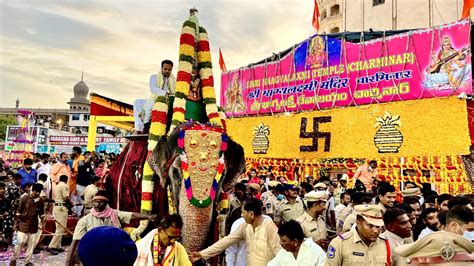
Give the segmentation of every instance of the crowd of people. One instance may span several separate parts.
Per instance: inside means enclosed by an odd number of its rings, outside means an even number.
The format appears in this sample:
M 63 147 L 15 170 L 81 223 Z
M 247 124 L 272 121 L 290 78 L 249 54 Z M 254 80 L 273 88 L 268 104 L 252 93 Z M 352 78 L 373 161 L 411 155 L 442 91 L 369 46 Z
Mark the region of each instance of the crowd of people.
M 121 228 L 133 219 L 156 221 L 156 215 L 125 212 L 112 209 L 108 205 L 110 194 L 100 188 L 106 176 L 108 163 L 99 155 L 87 152 L 83 153 L 76 146 L 70 156 L 63 152 L 57 159 L 44 154 L 35 154 L 33 159 L 25 159 L 22 166 L 15 172 L 1 167 L 0 195 L 1 249 L 6 250 L 13 242 L 14 251 L 11 261 L 14 266 L 22 248 L 26 247 L 25 264 L 32 265 L 31 258 L 40 241 L 45 212 L 51 207 L 56 226 L 53 238 L 44 250 L 52 255 L 63 252 L 62 237 L 68 233 L 72 234 L 72 243 L 69 247 L 66 265 L 74 265 L 80 261 L 95 262 L 84 265 L 113 265 L 102 264 L 96 261 L 117 261 L 117 265 L 188 265 L 223 254 L 226 265 L 232 266 L 255 265 L 404 265 L 408 256 L 422 262 L 431 257 L 439 257 L 456 263 L 473 262 L 474 242 L 474 195 L 440 195 L 431 188 L 431 184 L 424 184 L 420 187 L 411 182 L 405 182 L 400 194 L 394 186 L 377 178 L 376 162 L 372 161 L 360 167 L 354 175 L 355 184 L 348 188 L 348 175 L 337 176 L 333 178 L 321 177 L 316 180 L 308 176 L 304 182 L 289 181 L 269 176 L 259 176 L 255 168 L 241 178 L 225 193 L 230 195 L 228 205 L 218 220 L 222 223 L 221 238 L 209 247 L 197 252 L 189 252 L 179 243 L 183 221 L 178 214 L 166 215 L 161 218 L 157 228 L 149 232 L 136 243 L 109 228 Z M 100 242 L 104 237 L 119 240 L 100 256 L 93 256 Z M 80 217 L 73 233 L 67 227 L 68 213 Z
M 53 256 L 65 251 L 61 245 L 63 236 L 68 233 L 68 215 L 79 218 L 90 213 L 94 205 L 94 199 L 105 179 L 109 170 L 108 166 L 116 160 L 116 154 L 82 152 L 81 147 L 73 147 L 71 155 L 64 152 L 56 155 L 34 153 L 31 158 L 24 159 L 21 165 L 15 167 L 0 160 L 0 251 L 7 251 L 10 245 L 14 246 L 10 264 L 15 264 L 22 248 L 26 246 L 25 259 L 25 264 L 30 266 L 33 253 L 41 253 L 40 242 L 46 221 L 46 214 L 51 214 L 56 228 L 50 243 L 44 250 Z
M 431 189 L 431 184 L 423 184 L 422 188 L 411 182 L 406 182 L 400 194 L 392 184 L 377 179 L 376 162 L 372 161 L 359 168 L 354 176 L 357 180 L 351 188 L 347 187 L 348 175 L 343 175 L 333 179 L 322 177 L 317 180 L 308 177 L 305 182 L 281 182 L 257 175 L 257 170 L 252 169 L 248 176 L 234 186 L 225 223 L 228 235 L 204 250 L 189 254 L 192 261 L 207 259 L 225 251 L 227 265 L 404 265 L 408 257 L 422 258 L 442 255 L 436 254 L 445 243 L 439 241 L 449 242 L 455 248 L 462 244 L 466 255 L 464 259 L 446 258 L 459 264 L 466 262 L 472 264 L 474 248 L 474 214 L 472 208 L 474 201 L 474 195 L 461 195 L 439 194 Z M 441 245 L 430 254 L 430 245 Z M 419 247 L 419 242 L 425 243 L 423 247 Z

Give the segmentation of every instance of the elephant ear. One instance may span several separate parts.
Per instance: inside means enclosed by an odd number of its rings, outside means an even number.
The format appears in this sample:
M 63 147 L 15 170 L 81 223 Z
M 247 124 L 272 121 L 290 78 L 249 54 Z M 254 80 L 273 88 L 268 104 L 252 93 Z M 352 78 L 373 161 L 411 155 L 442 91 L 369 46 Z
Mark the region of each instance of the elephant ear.
M 167 143 L 164 141 L 159 141 L 152 153 L 151 157 L 149 159 L 148 157 L 148 162 L 154 173 L 158 176 L 159 182 L 162 187 L 164 187 L 166 183 L 166 180 L 164 167 L 167 161 L 164 147 Z
M 158 176 L 161 187 L 165 187 L 168 178 L 168 170 L 178 154 L 178 145 L 177 147 L 178 134 L 180 127 L 177 127 L 170 135 L 167 139 L 160 140 L 153 151 L 149 161 L 148 161 L 154 172 Z
M 238 176 L 245 172 L 245 156 L 243 147 L 229 138 L 227 144 L 228 146 L 226 151 L 224 152 L 224 156 L 226 167 L 225 175 L 224 176 L 223 185 L 229 184 L 233 184 L 236 180 Z

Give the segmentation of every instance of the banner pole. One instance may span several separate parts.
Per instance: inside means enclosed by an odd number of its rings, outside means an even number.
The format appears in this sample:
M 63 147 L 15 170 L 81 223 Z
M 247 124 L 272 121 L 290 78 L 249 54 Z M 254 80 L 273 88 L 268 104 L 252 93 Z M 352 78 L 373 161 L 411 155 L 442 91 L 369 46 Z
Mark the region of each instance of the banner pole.
M 92 115 L 91 114 L 89 122 L 87 146 L 87 151 L 95 151 L 96 139 L 97 125 L 96 116 Z

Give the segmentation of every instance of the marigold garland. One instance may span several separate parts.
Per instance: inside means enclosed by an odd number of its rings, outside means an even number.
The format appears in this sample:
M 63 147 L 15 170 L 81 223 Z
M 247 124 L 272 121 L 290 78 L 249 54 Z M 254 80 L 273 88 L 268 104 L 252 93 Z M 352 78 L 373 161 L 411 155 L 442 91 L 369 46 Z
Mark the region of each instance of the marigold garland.
M 183 23 L 180 39 L 179 59 L 175 98 L 170 133 L 173 131 L 176 126 L 184 122 L 186 110 L 186 99 L 189 94 L 192 68 L 194 61 L 195 54 L 196 32 L 196 24 L 193 20 L 198 21 L 194 14 L 188 20 Z
M 198 62 L 200 69 L 199 73 L 201 78 L 202 90 L 204 103 L 206 104 L 206 112 L 209 118 L 210 123 L 219 127 L 223 127 L 222 123 L 217 110 L 216 100 L 212 70 L 212 66 L 210 48 L 208 36 L 207 31 L 203 27 L 199 27 L 199 35 L 200 39 L 198 43 Z
M 141 209 L 141 213 L 150 213 L 152 209 L 152 202 L 151 202 L 155 181 L 153 177 L 154 172 L 149 163 L 150 158 L 151 160 L 151 155 L 157 144 L 166 134 L 166 128 L 168 108 L 168 101 L 167 97 L 163 96 L 158 96 L 154 105 L 153 106 L 151 116 L 151 121 L 148 144 L 147 151 L 147 158 L 144 165 L 143 173 L 142 186 Z

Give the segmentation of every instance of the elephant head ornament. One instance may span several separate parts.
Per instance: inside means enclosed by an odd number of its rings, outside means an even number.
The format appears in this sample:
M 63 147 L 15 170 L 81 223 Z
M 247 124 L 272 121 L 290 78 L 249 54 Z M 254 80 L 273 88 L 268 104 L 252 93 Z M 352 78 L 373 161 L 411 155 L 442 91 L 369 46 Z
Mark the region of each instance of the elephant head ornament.
M 204 247 L 209 234 L 213 216 L 223 184 L 228 183 L 233 183 L 238 176 L 245 171 L 245 161 L 243 147 L 229 139 L 222 128 L 195 122 L 190 122 L 178 126 L 165 141 L 159 142 L 151 157 L 150 165 L 160 181 L 158 185 L 169 186 L 171 197 L 167 197 L 183 219 L 183 245 L 190 251 L 199 251 Z

